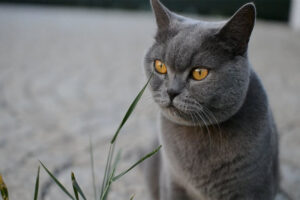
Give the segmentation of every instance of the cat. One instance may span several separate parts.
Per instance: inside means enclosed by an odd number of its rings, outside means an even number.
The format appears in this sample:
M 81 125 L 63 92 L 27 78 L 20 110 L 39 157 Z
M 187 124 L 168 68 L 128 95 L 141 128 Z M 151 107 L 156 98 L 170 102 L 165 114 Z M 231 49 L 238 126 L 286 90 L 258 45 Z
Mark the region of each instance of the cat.
M 200 21 L 181 16 L 172 12 L 158 0 L 151 0 L 152 8 L 156 17 L 157 29 L 154 43 L 146 53 L 144 61 L 144 66 L 147 77 L 152 76 L 150 83 L 150 90 L 154 100 L 160 109 L 160 132 L 156 143 L 161 143 L 163 147 L 160 153 L 146 163 L 146 177 L 150 192 L 153 200 L 274 200 L 279 188 L 278 136 L 276 127 L 266 93 L 258 76 L 250 65 L 248 58 L 248 45 L 256 20 L 256 9 L 253 3 L 244 4 L 227 22 L 210 22 Z

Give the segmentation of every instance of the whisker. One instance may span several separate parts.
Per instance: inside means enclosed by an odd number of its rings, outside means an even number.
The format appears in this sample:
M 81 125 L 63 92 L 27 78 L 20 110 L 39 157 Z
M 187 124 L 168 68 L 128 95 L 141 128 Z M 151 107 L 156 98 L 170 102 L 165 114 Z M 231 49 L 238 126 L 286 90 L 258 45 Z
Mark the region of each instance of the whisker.
M 196 127 L 196 131 L 197 133 L 197 129 L 199 126 L 198 125 L 196 116 L 193 116 L 195 115 L 191 112 L 189 112 L 189 114 L 192 118 L 194 122 L 194 124 L 193 122 L 195 129 Z
M 204 108 L 203 112 L 204 116 L 205 114 L 208 120 L 209 119 L 213 125 L 211 126 L 215 129 L 213 130 L 218 133 L 220 139 L 219 142 L 220 148 L 222 149 L 223 138 L 222 135 L 220 127 L 218 125 L 218 128 L 216 131 L 216 125 L 217 123 L 218 124 L 216 121 L 216 124 L 214 123 L 211 121 L 211 117 L 209 116 L 211 116 Z
M 200 127 L 202 134 L 203 132 L 203 127 L 201 125 L 200 126 L 198 122 L 196 126 L 196 130 L 197 132 Z M 192 115 L 196 116 L 194 117 L 199 120 L 196 115 L 197 114 L 192 114 L 194 113 L 192 112 L 191 111 Z M 203 120 L 201 119 L 200 119 L 201 121 Z
M 211 125 L 214 129 L 214 131 L 219 132 L 218 133 L 220 137 L 220 144 L 221 142 L 220 147 L 222 144 L 223 139 L 220 126 L 216 118 L 212 112 L 206 107 L 205 106 L 200 104 L 199 102 L 195 102 L 195 104 L 202 108 L 201 110 L 202 110 L 203 115 L 205 115 L 205 116 L 208 120 Z M 216 124 L 218 129 L 217 131 L 215 130 L 216 128 Z
M 203 106 L 203 107 L 207 114 L 211 116 L 214 120 L 215 121 L 217 126 L 218 126 L 218 133 L 220 136 L 220 141 L 221 139 L 220 143 L 221 142 L 220 146 L 222 147 L 223 136 L 221 127 L 220 126 L 215 116 L 207 107 Z
M 208 125 L 207 127 L 207 123 L 204 118 L 199 111 L 199 114 L 197 111 L 196 114 L 200 117 L 203 122 L 205 126 L 209 137 L 209 142 L 210 150 L 211 152 L 212 144 L 212 140 L 210 131 Z

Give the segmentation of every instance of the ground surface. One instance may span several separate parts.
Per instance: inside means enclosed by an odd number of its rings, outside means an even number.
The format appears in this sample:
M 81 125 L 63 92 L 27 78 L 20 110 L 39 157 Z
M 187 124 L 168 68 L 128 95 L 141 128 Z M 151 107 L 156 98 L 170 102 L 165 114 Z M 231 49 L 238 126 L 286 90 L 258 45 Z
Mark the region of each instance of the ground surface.
M 64 183 L 70 184 L 69 178 L 71 170 L 77 174 L 77 178 L 90 197 L 92 193 L 89 159 L 89 134 L 95 145 L 96 168 L 99 182 L 102 175 L 109 141 L 128 106 L 145 81 L 142 68 L 142 58 L 145 50 L 151 43 L 155 28 L 151 13 L 132 13 L 120 11 L 14 6 L 0 5 L 0 171 L 4 176 L 11 193 L 11 199 L 32 200 L 35 175 L 39 160 L 43 161 Z M 262 78 L 269 95 L 281 135 L 280 143 L 283 186 L 295 200 L 300 199 L 300 45 L 300 34 L 290 30 L 287 25 L 258 21 L 250 47 L 250 56 L 255 69 Z M 147 144 L 149 140 L 157 131 L 155 123 L 158 110 L 154 106 L 147 93 L 121 135 L 118 146 L 123 149 L 123 159 L 119 170 L 125 168 L 135 161 L 138 149 Z M 145 199 L 145 189 L 139 171 L 134 171 L 115 184 L 110 199 L 129 199 L 130 195 L 136 193 L 136 199 Z M 41 199 L 67 199 L 51 181 L 43 171 L 41 175 L 42 189 Z

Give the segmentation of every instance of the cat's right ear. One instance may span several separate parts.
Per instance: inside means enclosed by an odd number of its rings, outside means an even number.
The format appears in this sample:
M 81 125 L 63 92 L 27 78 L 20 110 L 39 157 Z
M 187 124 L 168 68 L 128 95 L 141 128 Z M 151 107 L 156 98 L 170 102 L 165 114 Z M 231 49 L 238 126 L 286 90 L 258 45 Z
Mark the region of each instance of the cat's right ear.
M 151 0 L 151 3 L 153 11 L 154 12 L 157 24 L 159 30 L 168 28 L 170 24 L 171 18 L 172 13 L 158 0 Z

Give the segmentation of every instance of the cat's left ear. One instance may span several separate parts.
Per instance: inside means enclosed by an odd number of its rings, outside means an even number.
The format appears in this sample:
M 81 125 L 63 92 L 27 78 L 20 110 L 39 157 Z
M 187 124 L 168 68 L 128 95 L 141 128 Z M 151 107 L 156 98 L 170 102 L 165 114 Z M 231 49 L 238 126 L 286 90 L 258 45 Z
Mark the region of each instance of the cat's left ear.
M 254 4 L 252 3 L 248 3 L 241 7 L 231 18 L 221 29 L 218 33 L 217 35 L 222 41 L 226 43 L 227 49 L 233 51 L 233 53 L 239 55 L 243 55 L 247 52 L 248 44 L 252 31 L 253 30 L 256 18 L 256 8 Z

